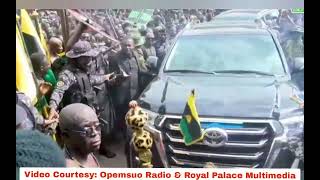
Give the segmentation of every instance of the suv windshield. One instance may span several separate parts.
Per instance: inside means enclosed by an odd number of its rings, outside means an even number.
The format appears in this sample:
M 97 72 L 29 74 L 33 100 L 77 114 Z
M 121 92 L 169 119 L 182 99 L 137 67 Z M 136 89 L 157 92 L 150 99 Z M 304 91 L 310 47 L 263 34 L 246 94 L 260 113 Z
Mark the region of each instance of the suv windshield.
M 271 36 L 269 35 L 260 35 L 256 34 L 248 35 L 231 34 L 225 35 L 213 35 L 183 36 L 179 39 L 177 41 L 170 55 L 165 68 L 165 71 L 193 70 L 194 71 L 213 72 L 252 71 L 261 72 L 274 75 L 284 75 L 285 72 L 283 66 L 279 53 Z

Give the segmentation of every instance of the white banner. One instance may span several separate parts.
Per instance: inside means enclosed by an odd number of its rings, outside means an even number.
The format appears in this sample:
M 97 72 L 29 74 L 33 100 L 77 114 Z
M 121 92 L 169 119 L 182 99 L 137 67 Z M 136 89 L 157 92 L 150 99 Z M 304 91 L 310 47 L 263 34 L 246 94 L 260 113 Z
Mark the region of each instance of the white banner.
M 257 180 L 300 180 L 300 169 L 248 169 L 238 168 L 232 169 L 198 168 L 148 168 L 20 168 L 20 180 L 96 180 L 120 180 L 124 179 L 128 180 L 205 180 L 209 179 L 216 180 L 248 180 L 252 179 Z

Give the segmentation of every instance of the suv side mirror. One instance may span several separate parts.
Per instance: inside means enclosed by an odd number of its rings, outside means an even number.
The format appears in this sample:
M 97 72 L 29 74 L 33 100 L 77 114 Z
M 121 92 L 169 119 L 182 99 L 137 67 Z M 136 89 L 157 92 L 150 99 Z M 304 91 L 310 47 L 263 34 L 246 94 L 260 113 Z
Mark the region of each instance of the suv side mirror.
M 157 65 L 158 57 L 154 56 L 149 56 L 147 60 L 147 62 L 151 68 L 152 70 L 156 70 L 157 69 Z
M 298 58 L 294 58 L 293 63 L 292 70 L 292 74 L 299 72 L 303 70 L 304 70 L 304 57 L 296 57 Z

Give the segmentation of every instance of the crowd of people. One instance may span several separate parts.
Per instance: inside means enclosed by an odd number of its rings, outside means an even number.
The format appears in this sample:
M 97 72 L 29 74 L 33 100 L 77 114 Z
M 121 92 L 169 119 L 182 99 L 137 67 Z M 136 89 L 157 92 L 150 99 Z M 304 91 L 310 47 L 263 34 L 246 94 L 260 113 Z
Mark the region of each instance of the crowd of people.
M 60 148 L 51 148 L 51 150 L 58 149 L 62 152 L 56 154 L 60 157 L 64 153 L 66 163 L 59 163 L 61 158 L 50 159 L 60 166 L 75 167 L 100 167 L 99 163 L 92 152 L 98 151 L 102 155 L 111 158 L 116 157 L 115 153 L 110 151 L 108 145 L 109 141 L 116 141 L 124 139 L 126 135 L 125 115 L 129 109 L 128 103 L 132 100 L 137 99 L 143 90 L 158 71 L 169 47 L 171 42 L 180 31 L 189 23 L 193 24 L 212 21 L 214 16 L 224 10 L 202 9 L 154 10 L 151 20 L 143 27 L 128 20 L 131 10 L 119 9 L 109 10 L 76 10 L 87 17 L 86 23 L 78 21 L 69 14 L 68 19 L 70 34 L 68 40 L 64 41 L 60 18 L 56 11 L 44 10 L 39 11 L 41 23 L 47 40 L 50 56 L 39 53 L 35 53 L 30 56 L 35 75 L 40 84 L 41 97 L 35 106 L 32 105 L 31 100 L 22 93 L 17 91 L 16 106 L 16 119 L 17 139 L 21 137 L 20 131 L 30 132 L 36 130 L 48 134 L 53 131 L 55 141 L 59 144 Z M 109 37 L 103 35 L 92 30 L 87 24 L 93 21 L 98 24 Z M 43 166 L 43 164 L 31 164 L 35 161 L 30 161 L 27 166 Z M 284 21 L 288 16 L 279 15 L 279 22 Z M 23 159 L 26 154 L 17 151 L 17 155 Z M 40 138 L 39 134 L 29 133 L 30 135 Z M 17 141 L 17 149 L 20 142 L 24 145 L 25 141 Z M 43 104 L 48 104 L 46 109 L 41 108 Z M 17 159 L 17 166 L 27 164 L 19 164 Z M 47 117 L 42 115 L 47 112 Z M 284 41 L 284 47 L 288 46 Z
M 88 18 L 86 23 L 97 23 L 110 38 L 93 31 L 84 22 L 79 22 L 69 14 L 68 18 L 70 33 L 69 39 L 65 42 L 62 35 L 61 21 L 57 11 L 39 11 L 40 19 L 48 44 L 50 56 L 39 53 L 34 53 L 30 57 L 36 77 L 40 84 L 39 90 L 42 96 L 37 104 L 33 106 L 30 99 L 22 93 L 17 91 L 17 130 L 38 130 L 48 134 L 48 127 L 57 127 L 55 139 L 63 150 L 67 160 L 65 165 L 73 167 L 97 167 L 99 164 L 92 152 L 97 150 L 108 158 L 113 158 L 116 154 L 110 151 L 107 143 L 111 140 L 120 140 L 125 138 L 126 132 L 125 115 L 129 109 L 128 102 L 137 98 L 148 83 L 155 75 L 165 55 L 165 51 L 176 34 L 186 26 L 188 22 L 197 23 L 211 20 L 214 15 L 214 10 L 155 10 L 151 20 L 146 26 L 140 27 L 128 21 L 130 10 L 95 10 L 77 11 Z M 148 59 L 157 59 L 154 64 L 149 63 Z M 43 110 L 40 106 L 47 103 L 47 109 Z M 47 117 L 42 117 L 43 111 L 47 111 Z M 116 44 L 111 38 L 116 39 L 120 44 Z

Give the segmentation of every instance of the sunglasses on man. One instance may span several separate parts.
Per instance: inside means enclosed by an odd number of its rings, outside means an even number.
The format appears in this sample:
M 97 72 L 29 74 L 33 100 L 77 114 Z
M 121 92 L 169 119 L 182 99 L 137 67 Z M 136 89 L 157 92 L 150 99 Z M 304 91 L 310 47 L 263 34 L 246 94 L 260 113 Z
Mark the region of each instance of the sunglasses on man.
M 72 129 L 70 130 L 70 129 L 66 131 L 70 131 L 74 132 L 79 133 L 81 136 L 86 137 L 91 137 L 95 136 L 97 131 L 101 131 L 101 130 L 103 126 L 103 124 L 99 123 L 96 124 L 90 127 L 85 127 L 80 130 L 72 130 Z

